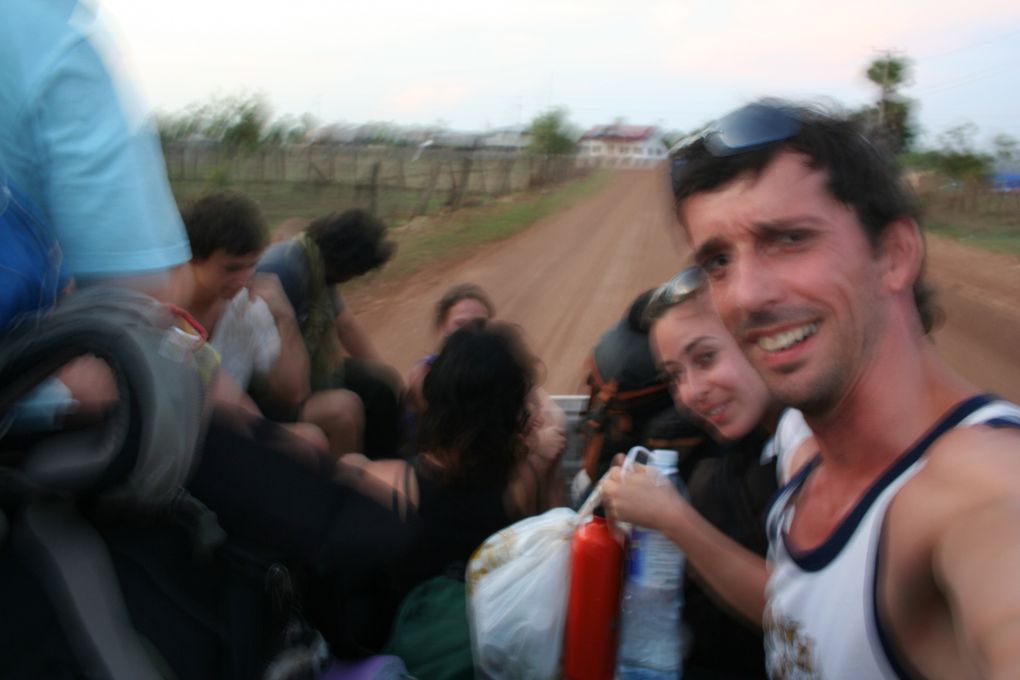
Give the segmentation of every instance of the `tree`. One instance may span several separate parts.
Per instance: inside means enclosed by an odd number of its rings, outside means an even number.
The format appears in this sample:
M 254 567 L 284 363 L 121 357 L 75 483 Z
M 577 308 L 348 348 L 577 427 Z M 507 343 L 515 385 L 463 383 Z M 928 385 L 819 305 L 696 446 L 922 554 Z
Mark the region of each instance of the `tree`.
M 1018 160 L 1018 143 L 1016 139 L 1009 135 L 1005 134 L 999 134 L 993 139 L 993 143 L 995 150 L 995 156 L 998 161 L 1005 164 L 1010 164 Z
M 882 139 L 896 154 L 910 149 L 917 133 L 911 120 L 914 102 L 900 93 L 900 89 L 910 83 L 912 78 L 912 63 L 909 58 L 889 52 L 885 52 L 870 63 L 865 72 L 867 78 L 879 88 L 879 97 L 875 105 L 864 109 L 858 114 L 875 135 Z
M 210 111 L 210 130 L 217 134 L 211 135 L 222 142 L 230 152 L 245 151 L 249 152 L 257 150 L 263 137 L 263 132 L 267 125 L 271 114 L 271 110 L 265 96 L 260 94 L 240 94 L 212 101 L 213 107 Z
M 576 135 L 572 127 L 567 120 L 567 113 L 565 109 L 559 108 L 554 108 L 535 117 L 530 124 L 531 141 L 529 146 L 533 151 L 544 154 L 552 155 L 572 153 L 576 146 Z
M 256 150 L 261 143 L 271 114 L 271 109 L 264 95 L 248 93 L 214 98 L 203 104 L 192 104 L 177 114 L 161 115 L 156 118 L 161 138 L 164 143 L 184 140 L 193 137 L 199 137 L 212 141 L 221 142 L 232 152 Z
M 311 131 L 318 127 L 318 121 L 310 114 L 306 113 L 297 118 L 290 114 L 279 117 L 266 127 L 260 143 L 264 146 L 279 146 L 296 143 L 303 141 Z
M 978 129 L 973 123 L 964 123 L 949 129 L 939 136 L 940 149 L 933 153 L 936 170 L 948 180 L 947 187 L 950 191 L 950 205 L 958 209 L 972 209 L 976 207 L 979 195 L 986 188 L 993 169 L 994 157 L 976 152 L 974 142 Z
M 911 61 L 905 57 L 898 57 L 891 52 L 887 52 L 871 62 L 866 70 L 866 74 L 869 80 L 880 88 L 880 100 L 890 99 L 897 96 L 899 87 L 909 83 L 911 75 Z

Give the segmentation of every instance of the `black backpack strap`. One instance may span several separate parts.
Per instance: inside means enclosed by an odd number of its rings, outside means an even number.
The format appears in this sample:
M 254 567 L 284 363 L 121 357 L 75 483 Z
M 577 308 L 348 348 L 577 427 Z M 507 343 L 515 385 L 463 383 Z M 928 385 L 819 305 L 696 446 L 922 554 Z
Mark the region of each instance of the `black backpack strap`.
M 90 523 L 84 520 L 70 503 L 64 500 L 46 499 L 30 503 L 14 520 L 11 530 L 11 546 L 43 583 L 43 587 L 59 617 L 63 631 L 86 677 L 116 680 L 159 680 L 162 676 L 155 668 L 130 622 L 111 559 L 104 542 Z

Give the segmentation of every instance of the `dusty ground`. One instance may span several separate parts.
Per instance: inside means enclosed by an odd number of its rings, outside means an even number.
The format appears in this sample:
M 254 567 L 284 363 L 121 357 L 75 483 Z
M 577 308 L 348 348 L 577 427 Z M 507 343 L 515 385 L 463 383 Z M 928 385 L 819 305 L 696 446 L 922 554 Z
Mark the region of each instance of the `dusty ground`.
M 635 294 L 666 279 L 681 268 L 687 253 L 673 221 L 664 176 L 657 172 L 620 173 L 602 193 L 542 221 L 530 229 L 507 240 L 481 248 L 464 261 L 434 267 L 381 290 L 361 291 L 348 300 L 388 360 L 404 372 L 435 345 L 431 319 L 434 303 L 448 286 L 461 281 L 473 281 L 491 292 L 500 318 L 522 324 L 530 343 L 546 365 L 546 388 L 553 393 L 582 392 L 582 361 L 602 331 L 622 315 Z M 929 273 L 939 291 L 947 322 L 936 335 L 937 346 L 953 365 L 976 384 L 1017 401 L 1020 396 L 1020 259 L 991 254 L 932 236 L 929 242 Z

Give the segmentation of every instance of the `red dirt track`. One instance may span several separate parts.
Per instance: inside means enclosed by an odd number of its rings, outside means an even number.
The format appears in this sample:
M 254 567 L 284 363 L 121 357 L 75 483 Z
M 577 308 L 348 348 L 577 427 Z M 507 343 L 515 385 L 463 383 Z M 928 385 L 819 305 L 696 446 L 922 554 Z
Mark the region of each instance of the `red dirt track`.
M 433 266 L 394 286 L 360 291 L 348 300 L 386 359 L 404 373 L 417 360 L 435 348 L 431 317 L 435 302 L 450 285 L 466 280 L 482 285 L 493 298 L 499 318 L 523 325 L 529 343 L 546 365 L 545 388 L 551 393 L 582 392 L 582 362 L 601 332 L 621 316 L 636 294 L 669 278 L 686 262 L 687 251 L 672 215 L 666 180 L 662 171 L 634 171 L 619 173 L 601 193 L 547 218 L 514 237 L 480 248 L 464 261 Z M 934 338 L 942 354 L 964 375 L 979 386 L 1020 401 L 1020 259 L 980 251 L 943 239 L 929 237 L 929 275 L 936 285 L 947 322 Z

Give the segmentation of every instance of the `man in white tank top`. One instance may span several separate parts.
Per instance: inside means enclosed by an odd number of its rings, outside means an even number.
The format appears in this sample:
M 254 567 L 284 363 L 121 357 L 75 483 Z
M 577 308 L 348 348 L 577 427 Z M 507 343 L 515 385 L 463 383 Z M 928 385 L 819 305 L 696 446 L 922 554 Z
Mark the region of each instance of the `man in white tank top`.
M 770 568 L 764 624 L 770 674 L 775 678 L 1020 677 L 1020 408 L 982 395 L 941 361 L 928 337 L 932 318 L 930 295 L 921 278 L 926 252 L 914 205 L 892 158 L 866 139 L 852 122 L 815 110 L 768 100 L 731 113 L 670 156 L 678 217 L 699 263 L 707 273 L 711 296 L 723 320 L 777 399 L 802 411 L 815 436 L 817 454 L 795 463 L 794 476 L 775 501 L 769 520 Z

